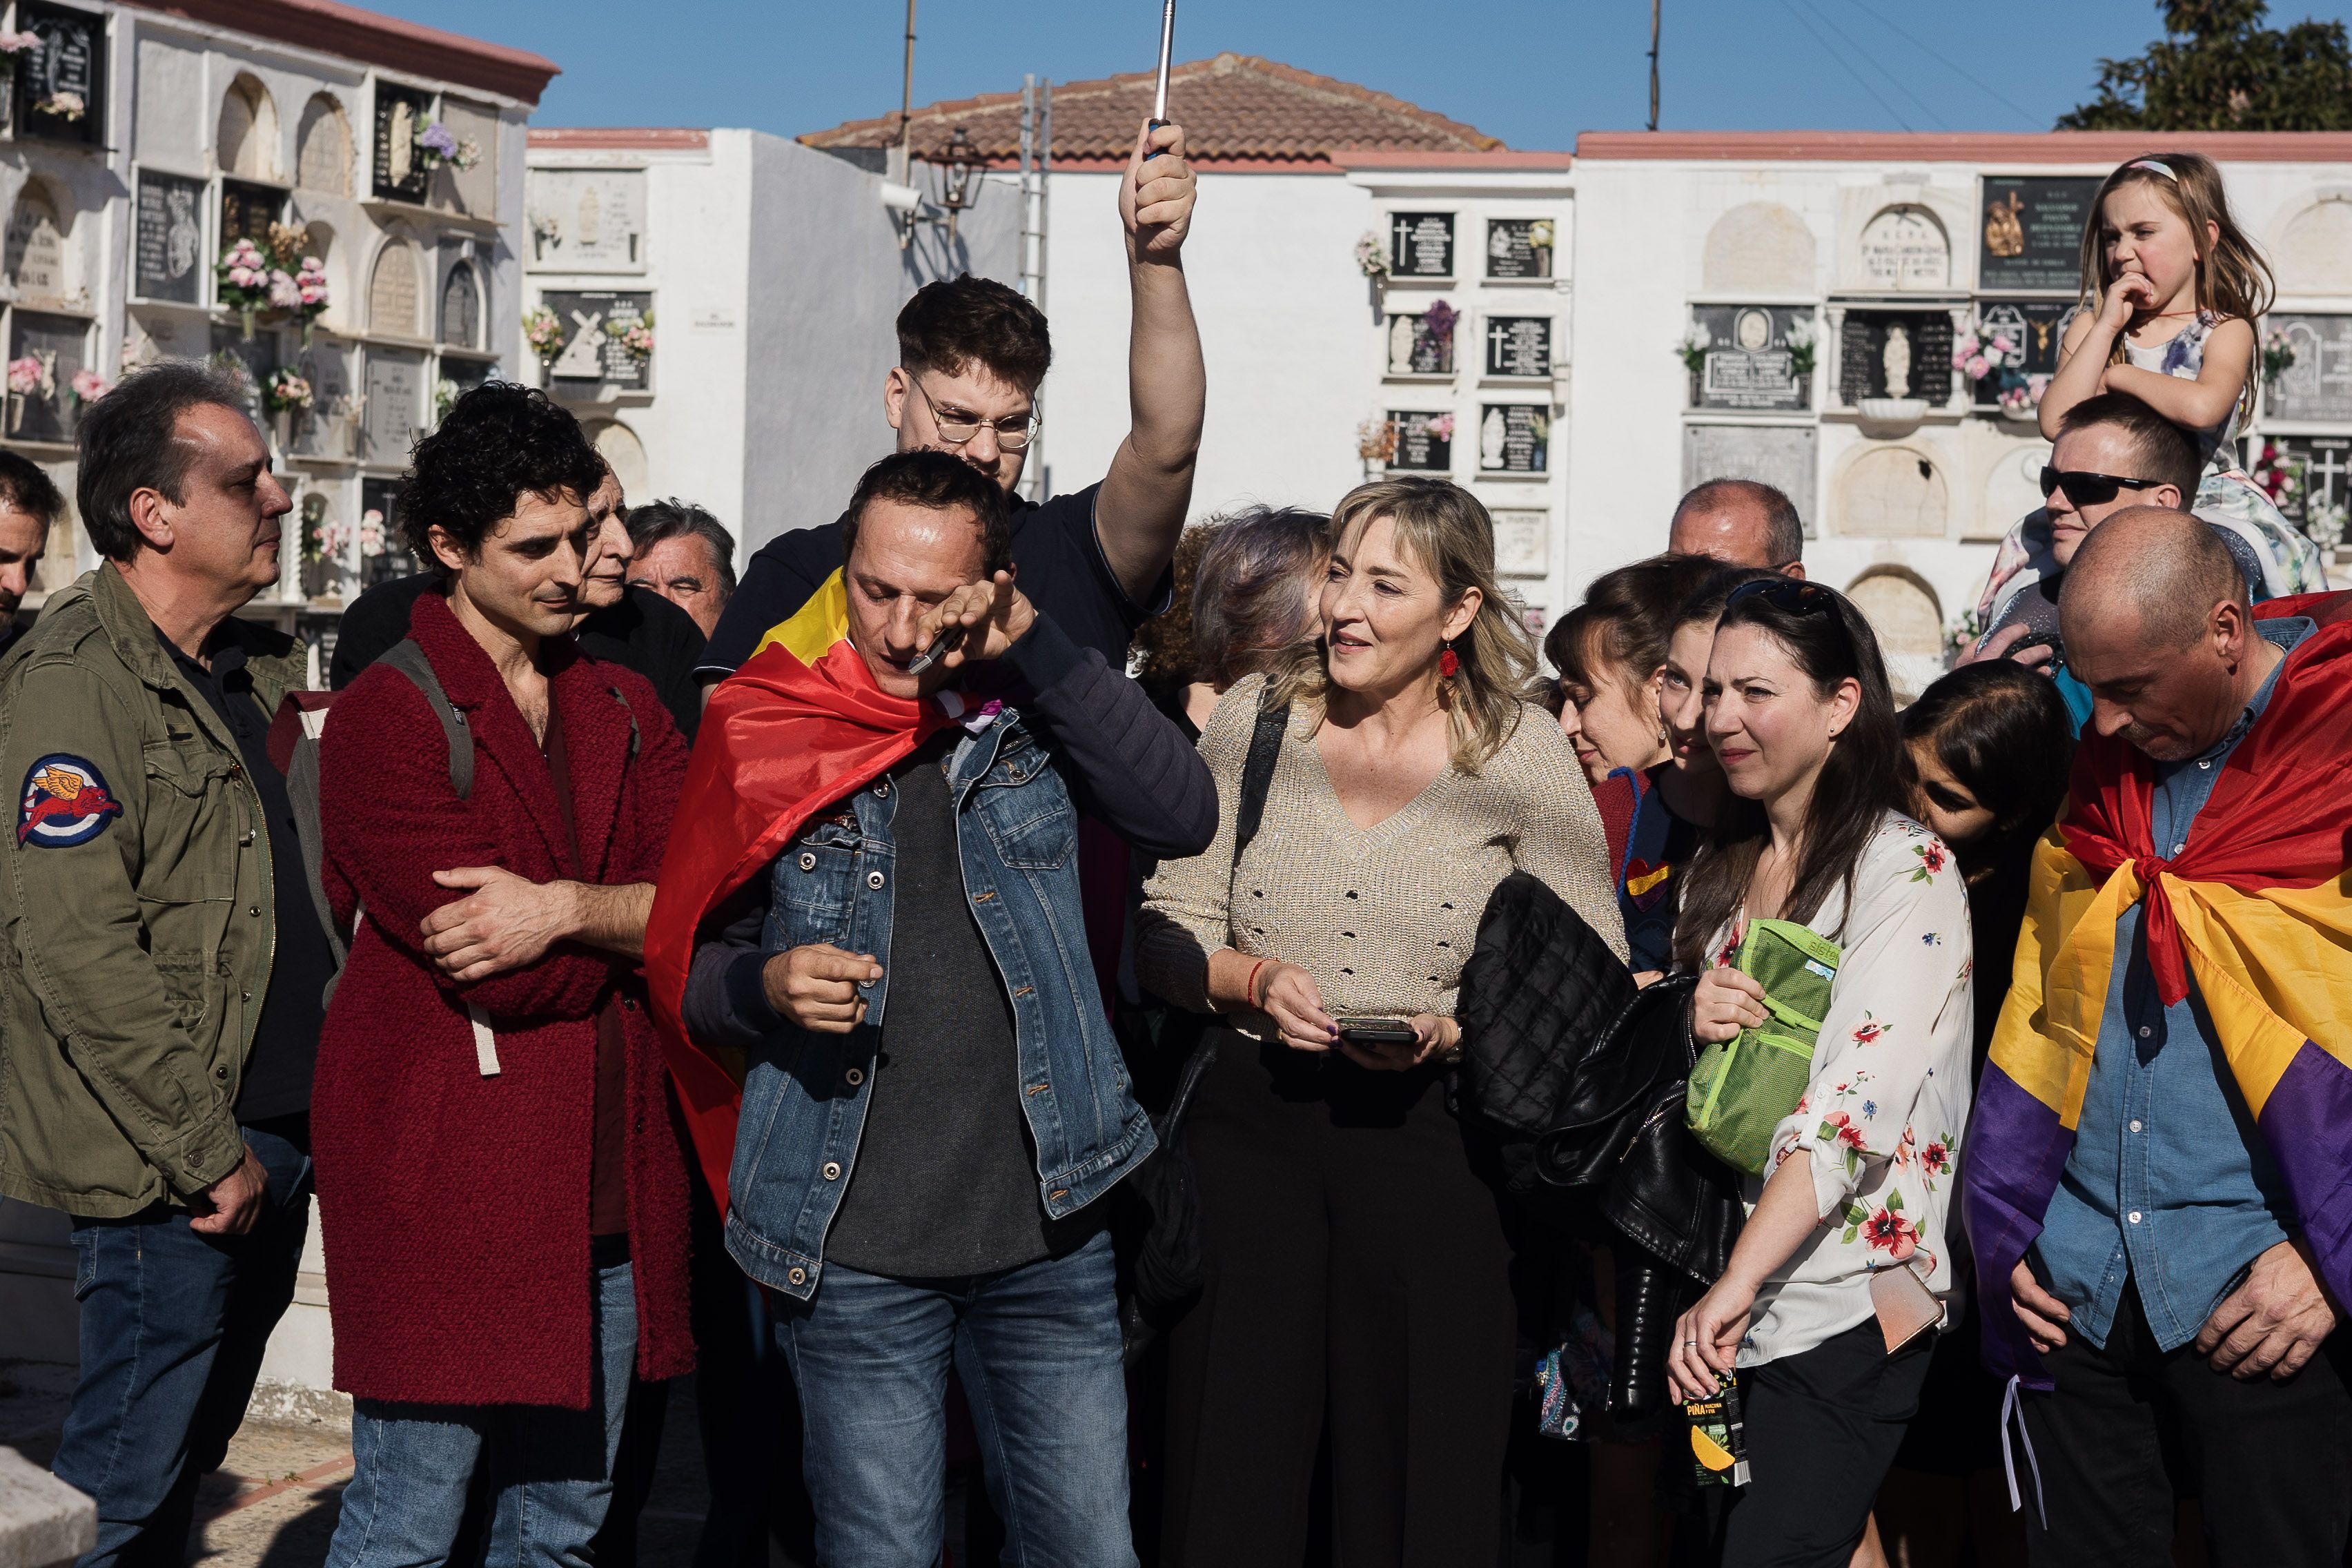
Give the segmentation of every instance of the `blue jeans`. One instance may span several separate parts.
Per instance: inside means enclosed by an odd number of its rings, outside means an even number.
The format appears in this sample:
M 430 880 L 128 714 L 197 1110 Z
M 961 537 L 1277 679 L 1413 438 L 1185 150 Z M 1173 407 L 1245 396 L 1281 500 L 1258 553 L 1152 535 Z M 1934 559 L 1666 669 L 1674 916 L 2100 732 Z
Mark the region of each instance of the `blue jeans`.
M 74 1219 L 80 1367 L 54 1466 L 56 1476 L 92 1497 L 99 1515 L 96 1544 L 79 1568 L 175 1568 L 184 1560 L 197 1480 L 220 1464 L 245 1413 L 270 1333 L 291 1300 L 308 1226 L 311 1162 L 297 1142 L 256 1126 L 243 1135 L 268 1176 L 262 1212 L 252 1230 L 239 1237 L 195 1233 L 188 1212 L 158 1205 L 129 1219 Z
M 866 1275 L 831 1262 L 811 1302 L 787 1308 L 777 1329 L 801 1394 L 805 1439 L 804 1471 L 815 1510 L 817 1559 L 828 1568 L 928 1568 L 939 1560 L 944 1531 L 945 1405 L 950 1360 L 966 1393 L 981 1444 L 989 1493 L 1007 1532 L 1003 1562 L 1024 1568 L 1131 1568 L 1136 1563 L 1128 1518 L 1127 1411 L 1111 1242 L 1106 1232 L 1067 1256 L 991 1275 L 941 1279 L 899 1279 Z
M 325 1568 L 427 1568 L 446 1563 L 458 1532 L 476 1466 L 486 1462 L 497 1496 L 486 1557 L 492 1568 L 582 1568 L 611 1499 L 611 1477 L 634 1367 L 637 1333 L 633 1269 L 626 1262 L 596 1271 L 596 1370 L 586 1411 L 524 1405 L 457 1406 L 364 1400 L 353 1402 L 354 1476 L 345 1489 Z

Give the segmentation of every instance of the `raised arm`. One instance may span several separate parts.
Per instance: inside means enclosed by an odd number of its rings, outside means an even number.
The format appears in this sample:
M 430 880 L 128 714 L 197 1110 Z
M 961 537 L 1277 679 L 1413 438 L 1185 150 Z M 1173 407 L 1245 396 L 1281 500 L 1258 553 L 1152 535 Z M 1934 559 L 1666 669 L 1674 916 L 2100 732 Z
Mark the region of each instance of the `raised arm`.
M 1185 159 L 1184 132 L 1173 124 L 1139 130 L 1118 197 L 1129 257 L 1131 300 L 1129 361 L 1130 432 L 1120 444 L 1097 496 L 1096 534 L 1106 561 L 1134 602 L 1147 604 L 1173 553 L 1187 516 L 1204 417 L 1206 366 L 1181 259 L 1197 195 L 1197 180 Z
M 2128 364 L 2107 366 L 2103 378 L 2102 388 L 2135 396 L 2168 420 L 2192 431 L 2209 430 L 2221 424 L 2240 400 L 2251 371 L 2255 342 L 2252 328 L 2245 321 L 2234 319 L 2215 325 L 2207 340 L 2199 374 L 2193 381 Z

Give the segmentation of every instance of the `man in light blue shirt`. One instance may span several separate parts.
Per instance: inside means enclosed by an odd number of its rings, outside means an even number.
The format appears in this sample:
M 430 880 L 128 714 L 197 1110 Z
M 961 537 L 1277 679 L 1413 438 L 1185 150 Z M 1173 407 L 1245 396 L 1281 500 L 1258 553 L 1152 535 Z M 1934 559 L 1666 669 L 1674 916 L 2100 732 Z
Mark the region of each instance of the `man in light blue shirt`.
M 2352 1519 L 2352 1400 L 2340 1310 L 2315 1275 L 2294 1208 L 2222 1054 L 2221 1040 L 2195 989 L 2168 1007 L 2158 998 L 2137 903 L 2120 917 L 2105 1010 L 2076 1136 L 2032 1253 L 2012 1276 L 2015 1311 L 2043 1352 L 2055 1389 L 2026 1395 L 2022 1412 L 2044 1491 L 2041 1522 L 2028 1529 L 2033 1563 L 2138 1564 L 2169 1560 L 2176 1496 L 2201 1494 L 2210 1562 L 2339 1568 Z M 2315 632 L 2308 618 L 2252 620 L 2242 574 L 2209 528 L 2186 513 L 2137 508 L 2108 519 L 2077 552 L 2060 602 L 2066 647 L 2095 700 L 2094 729 L 2126 740 L 2151 760 L 2150 838 L 2160 857 L 2181 855 L 2234 751 L 2262 721 L 2291 652 Z

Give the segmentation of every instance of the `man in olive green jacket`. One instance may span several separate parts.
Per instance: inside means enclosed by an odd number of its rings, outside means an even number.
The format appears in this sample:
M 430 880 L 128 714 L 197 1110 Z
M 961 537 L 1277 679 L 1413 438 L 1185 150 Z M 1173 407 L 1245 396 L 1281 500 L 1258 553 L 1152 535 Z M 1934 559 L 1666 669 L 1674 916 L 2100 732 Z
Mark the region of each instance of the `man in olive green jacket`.
M 196 1479 L 218 1462 L 243 1414 L 269 1331 L 289 1301 L 308 1220 L 308 1081 L 334 960 L 295 837 L 289 797 L 265 745 L 268 721 L 287 691 L 303 684 L 304 651 L 291 637 L 232 616 L 278 576 L 279 519 L 291 508 L 235 383 L 202 364 L 177 362 L 131 375 L 83 416 L 79 484 L 83 526 L 106 562 L 53 598 L 0 671 L 0 777 L 20 784 L 14 832 L 0 850 L 0 917 L 17 962 L 0 973 L 0 1193 L 73 1215 L 82 1365 L 56 1470 L 99 1502 L 99 1544 L 84 1564 L 183 1557 Z

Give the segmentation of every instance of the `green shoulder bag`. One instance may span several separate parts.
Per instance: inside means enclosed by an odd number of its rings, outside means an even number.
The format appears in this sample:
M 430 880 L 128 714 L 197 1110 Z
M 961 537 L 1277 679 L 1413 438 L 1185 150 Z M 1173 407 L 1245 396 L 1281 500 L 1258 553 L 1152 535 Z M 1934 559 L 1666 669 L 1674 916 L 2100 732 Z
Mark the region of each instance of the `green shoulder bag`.
M 1735 1169 L 1765 1175 L 1773 1131 L 1795 1109 L 1809 1082 L 1813 1052 L 1828 1007 L 1841 950 L 1800 923 L 1761 919 L 1749 921 L 1731 964 L 1763 985 L 1769 1022 L 1762 1027 L 1743 1029 L 1734 1039 L 1708 1044 L 1699 1054 L 1687 1082 L 1686 1123 L 1700 1145 Z

